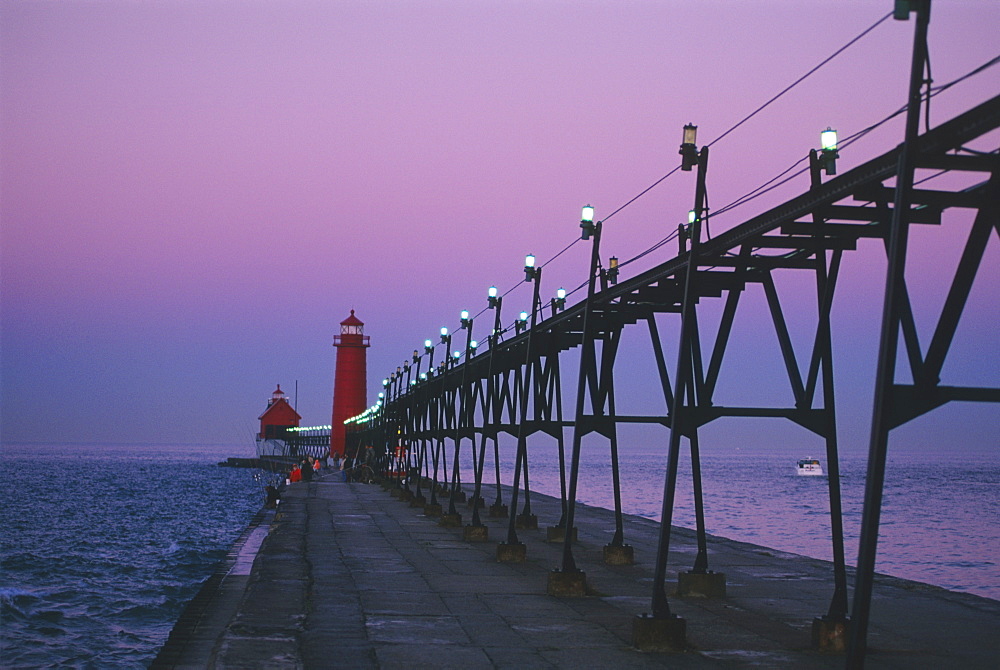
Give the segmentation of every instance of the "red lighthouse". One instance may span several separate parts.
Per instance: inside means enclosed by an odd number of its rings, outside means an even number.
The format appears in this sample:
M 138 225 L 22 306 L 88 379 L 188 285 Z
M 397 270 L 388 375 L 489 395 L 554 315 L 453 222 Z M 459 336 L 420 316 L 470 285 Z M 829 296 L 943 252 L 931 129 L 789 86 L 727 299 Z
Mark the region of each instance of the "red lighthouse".
M 352 308 L 349 318 L 341 322 L 341 333 L 334 337 L 333 346 L 337 348 L 332 417 L 331 443 L 330 454 L 344 456 L 346 431 L 344 421 L 367 410 L 366 379 L 366 349 L 370 346 L 368 337 L 363 334 L 364 323 L 356 317 Z

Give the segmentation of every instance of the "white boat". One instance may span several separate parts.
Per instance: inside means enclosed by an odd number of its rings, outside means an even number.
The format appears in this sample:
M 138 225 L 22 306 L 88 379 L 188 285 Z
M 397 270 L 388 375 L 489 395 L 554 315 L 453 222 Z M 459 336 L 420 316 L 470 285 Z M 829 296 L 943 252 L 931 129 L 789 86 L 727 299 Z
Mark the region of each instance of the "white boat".
M 797 464 L 797 474 L 801 476 L 820 476 L 824 474 L 820 461 L 817 459 L 808 458 L 799 460 Z

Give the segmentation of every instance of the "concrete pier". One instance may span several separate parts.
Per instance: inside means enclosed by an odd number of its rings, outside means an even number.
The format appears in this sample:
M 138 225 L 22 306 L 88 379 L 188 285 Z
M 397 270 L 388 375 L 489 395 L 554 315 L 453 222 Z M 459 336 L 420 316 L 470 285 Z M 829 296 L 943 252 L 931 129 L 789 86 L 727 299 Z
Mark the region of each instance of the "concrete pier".
M 634 564 L 608 565 L 603 550 L 615 530 L 612 511 L 577 506 L 576 566 L 585 574 L 586 596 L 574 597 L 546 595 L 552 569 L 560 567 L 562 545 L 548 542 L 545 530 L 527 529 L 517 532 L 526 549 L 525 562 L 497 562 L 497 544 L 506 538 L 507 520 L 483 516 L 491 542 L 463 541 L 463 527 L 447 527 L 374 484 L 344 483 L 334 476 L 287 487 L 278 510 L 259 516 L 182 617 L 152 667 L 211 668 L 694 668 L 717 667 L 844 668 L 845 655 L 816 651 L 811 646 L 814 619 L 826 613 L 832 592 L 832 568 L 829 563 L 721 538 L 709 538 L 710 568 L 726 575 L 725 598 L 681 597 L 669 592 L 672 611 L 684 619 L 687 643 L 683 652 L 641 652 L 632 647 L 633 621 L 648 610 L 659 524 L 639 517 L 625 517 L 625 540 L 634 550 Z M 996 668 L 1000 655 L 1000 602 L 890 577 L 879 577 L 875 588 L 866 668 Z M 678 528 L 671 537 L 670 589 L 676 591 L 677 573 L 689 570 L 696 554 L 694 532 Z M 554 524 L 560 516 L 559 500 L 532 492 L 532 510 L 544 525 Z

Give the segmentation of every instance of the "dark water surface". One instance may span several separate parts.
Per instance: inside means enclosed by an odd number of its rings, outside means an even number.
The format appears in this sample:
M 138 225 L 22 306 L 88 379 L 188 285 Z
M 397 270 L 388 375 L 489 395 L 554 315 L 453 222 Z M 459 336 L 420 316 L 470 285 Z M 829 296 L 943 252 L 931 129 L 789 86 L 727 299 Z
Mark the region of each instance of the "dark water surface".
M 183 609 L 262 504 L 262 484 L 254 471 L 217 467 L 216 462 L 233 455 L 249 455 L 247 446 L 166 446 L 158 447 L 5 445 L 0 466 L 4 495 L 0 497 L 3 531 L 0 548 L 0 602 L 2 606 L 0 667 L 143 668 L 153 659 Z M 877 568 L 881 572 L 1000 600 L 1000 466 L 995 459 L 969 454 L 896 454 L 889 460 Z M 702 455 L 708 533 L 828 560 L 831 556 L 827 478 L 795 475 L 795 460 L 817 454 L 790 454 L 737 448 L 724 453 L 709 452 Z M 656 519 L 660 518 L 665 460 L 662 448 L 631 447 L 622 453 L 622 493 L 624 512 Z M 841 457 L 848 566 L 856 562 L 866 463 L 864 456 Z M 613 508 L 613 492 L 606 449 L 585 450 L 578 496 L 582 503 Z M 531 448 L 529 471 L 533 490 L 559 495 L 558 457 L 554 444 Z M 690 527 L 695 524 L 687 453 L 681 461 L 674 524 Z M 503 455 L 503 483 L 509 482 L 513 449 Z M 492 481 L 493 462 L 486 459 L 487 481 Z M 462 480 L 471 482 L 469 463 Z
M 4 523 L 0 569 L 0 602 L 2 606 L 2 667 L 49 667 L 60 664 L 83 668 L 146 667 L 162 645 L 183 608 L 220 561 L 263 502 L 251 471 L 217 467 L 217 462 L 234 453 L 232 447 L 165 447 L 4 445 L 2 463 L 3 495 L 0 510 Z

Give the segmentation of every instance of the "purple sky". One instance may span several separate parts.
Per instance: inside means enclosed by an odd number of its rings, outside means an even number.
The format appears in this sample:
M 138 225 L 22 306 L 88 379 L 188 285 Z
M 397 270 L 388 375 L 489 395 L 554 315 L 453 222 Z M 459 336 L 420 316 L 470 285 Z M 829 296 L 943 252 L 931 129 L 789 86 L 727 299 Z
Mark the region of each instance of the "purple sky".
M 490 284 L 505 290 L 520 282 L 525 252 L 546 261 L 578 236 L 579 207 L 590 201 L 602 218 L 675 167 L 683 124 L 699 124 L 699 144 L 706 144 L 891 10 L 891 0 L 828 3 L 711 1 L 615 2 L 186 2 L 7 2 L 0 3 L 0 215 L 2 222 L 2 440 L 244 443 L 276 382 L 291 393 L 298 380 L 300 412 L 309 425 L 329 422 L 337 325 L 355 308 L 373 342 L 369 352 L 370 402 L 385 375 L 442 326 L 457 327 L 460 309 L 481 310 Z M 904 104 L 914 23 L 890 20 L 712 149 L 709 200 L 715 210 L 780 172 L 818 145 L 818 131 L 832 125 L 847 137 Z M 847 259 L 835 315 L 837 381 L 844 448 L 866 448 L 885 254 L 870 241 Z M 935 2 L 930 48 L 935 85 L 953 80 L 1000 53 L 1000 2 Z M 773 333 L 759 309 L 742 311 L 719 401 L 788 404 Z M 998 384 L 998 246 L 993 238 L 945 383 Z M 603 254 L 628 259 L 674 230 L 692 204 L 693 176 L 677 173 L 606 224 Z M 930 446 L 952 439 L 959 424 L 968 443 L 996 447 L 1000 425 L 996 407 L 955 405 L 898 432 L 907 443 Z M 955 255 L 965 228 L 959 223 L 914 235 L 912 289 L 935 305 L 948 278 L 930 272 Z M 620 411 L 658 410 L 648 345 L 639 329 L 626 334 Z M 933 99 L 934 125 L 1000 92 L 1000 68 L 994 68 Z M 710 427 L 714 445 L 741 440 L 813 440 L 798 428 L 743 420 Z M 841 172 L 899 144 L 903 130 L 897 121 L 841 152 Z M 584 281 L 587 247 L 580 243 L 545 270 L 544 293 Z M 711 223 L 715 234 L 807 188 L 806 177 Z M 530 303 L 526 284 L 505 301 L 505 322 Z M 677 252 L 672 242 L 623 274 L 667 260 Z M 564 365 L 564 386 L 574 387 L 575 356 Z M 791 328 L 806 343 L 812 322 L 805 318 Z M 800 289 L 793 280 L 781 284 L 791 300 Z M 978 148 L 996 149 L 996 134 Z

